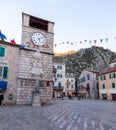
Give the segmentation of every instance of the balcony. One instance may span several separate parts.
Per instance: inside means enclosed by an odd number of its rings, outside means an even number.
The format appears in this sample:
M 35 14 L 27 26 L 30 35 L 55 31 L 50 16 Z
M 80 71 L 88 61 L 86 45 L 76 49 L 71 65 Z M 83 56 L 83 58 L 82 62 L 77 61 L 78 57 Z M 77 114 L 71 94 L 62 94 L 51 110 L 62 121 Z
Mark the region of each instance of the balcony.
M 61 86 L 54 86 L 54 89 L 64 90 L 62 89 L 65 87 Z

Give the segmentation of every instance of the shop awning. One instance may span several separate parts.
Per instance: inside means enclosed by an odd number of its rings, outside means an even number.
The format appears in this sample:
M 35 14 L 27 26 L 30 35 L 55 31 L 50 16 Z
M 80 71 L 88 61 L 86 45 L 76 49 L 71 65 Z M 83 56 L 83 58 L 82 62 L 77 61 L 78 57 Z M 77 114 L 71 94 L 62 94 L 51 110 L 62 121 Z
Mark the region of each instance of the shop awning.
M 7 81 L 0 81 L 0 90 L 6 90 L 7 88 Z

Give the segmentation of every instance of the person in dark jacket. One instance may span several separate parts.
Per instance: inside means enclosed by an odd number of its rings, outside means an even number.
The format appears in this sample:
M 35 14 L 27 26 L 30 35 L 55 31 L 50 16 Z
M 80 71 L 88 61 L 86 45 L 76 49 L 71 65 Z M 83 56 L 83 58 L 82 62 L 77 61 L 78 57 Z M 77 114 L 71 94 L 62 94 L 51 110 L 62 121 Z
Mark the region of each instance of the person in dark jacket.
M 3 94 L 0 92 L 0 105 L 1 105 L 4 98 Z
M 63 101 L 64 94 L 62 92 L 61 97 Z

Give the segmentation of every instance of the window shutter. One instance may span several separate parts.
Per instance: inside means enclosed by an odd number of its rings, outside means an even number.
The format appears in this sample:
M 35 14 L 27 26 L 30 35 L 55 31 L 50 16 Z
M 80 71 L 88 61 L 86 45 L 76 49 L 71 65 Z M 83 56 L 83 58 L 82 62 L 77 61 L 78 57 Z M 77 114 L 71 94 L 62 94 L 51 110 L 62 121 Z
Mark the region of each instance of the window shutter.
M 58 87 L 60 90 L 61 86 L 61 83 L 58 83 Z
M 102 81 L 102 76 L 100 78 Z
M 113 78 L 116 78 L 116 74 L 114 72 L 113 74 Z
M 111 73 L 109 76 L 110 80 L 111 78 Z
M 8 67 L 4 67 L 3 76 L 3 78 L 7 78 L 8 71 Z
M 104 76 L 104 80 L 106 80 L 106 76 Z
M 90 80 L 90 78 L 88 74 L 87 76 L 87 80 Z
M 115 88 L 115 83 L 112 83 L 112 88 Z
M 0 47 L 0 56 L 4 57 L 2 56 L 4 56 L 5 49 L 2 47 Z

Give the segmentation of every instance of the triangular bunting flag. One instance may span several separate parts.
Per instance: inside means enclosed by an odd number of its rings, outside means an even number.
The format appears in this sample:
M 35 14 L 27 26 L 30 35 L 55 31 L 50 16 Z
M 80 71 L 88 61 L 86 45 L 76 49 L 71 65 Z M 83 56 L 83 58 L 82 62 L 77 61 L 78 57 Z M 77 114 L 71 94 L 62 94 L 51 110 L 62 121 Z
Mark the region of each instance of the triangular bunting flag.
M 104 39 L 107 41 L 105 42 L 108 42 L 108 38 Z
M 103 41 L 103 39 L 100 39 L 101 44 Z
M 98 40 L 94 40 L 95 45 L 97 41 Z
M 90 39 L 89 43 L 90 45 L 92 41 Z

